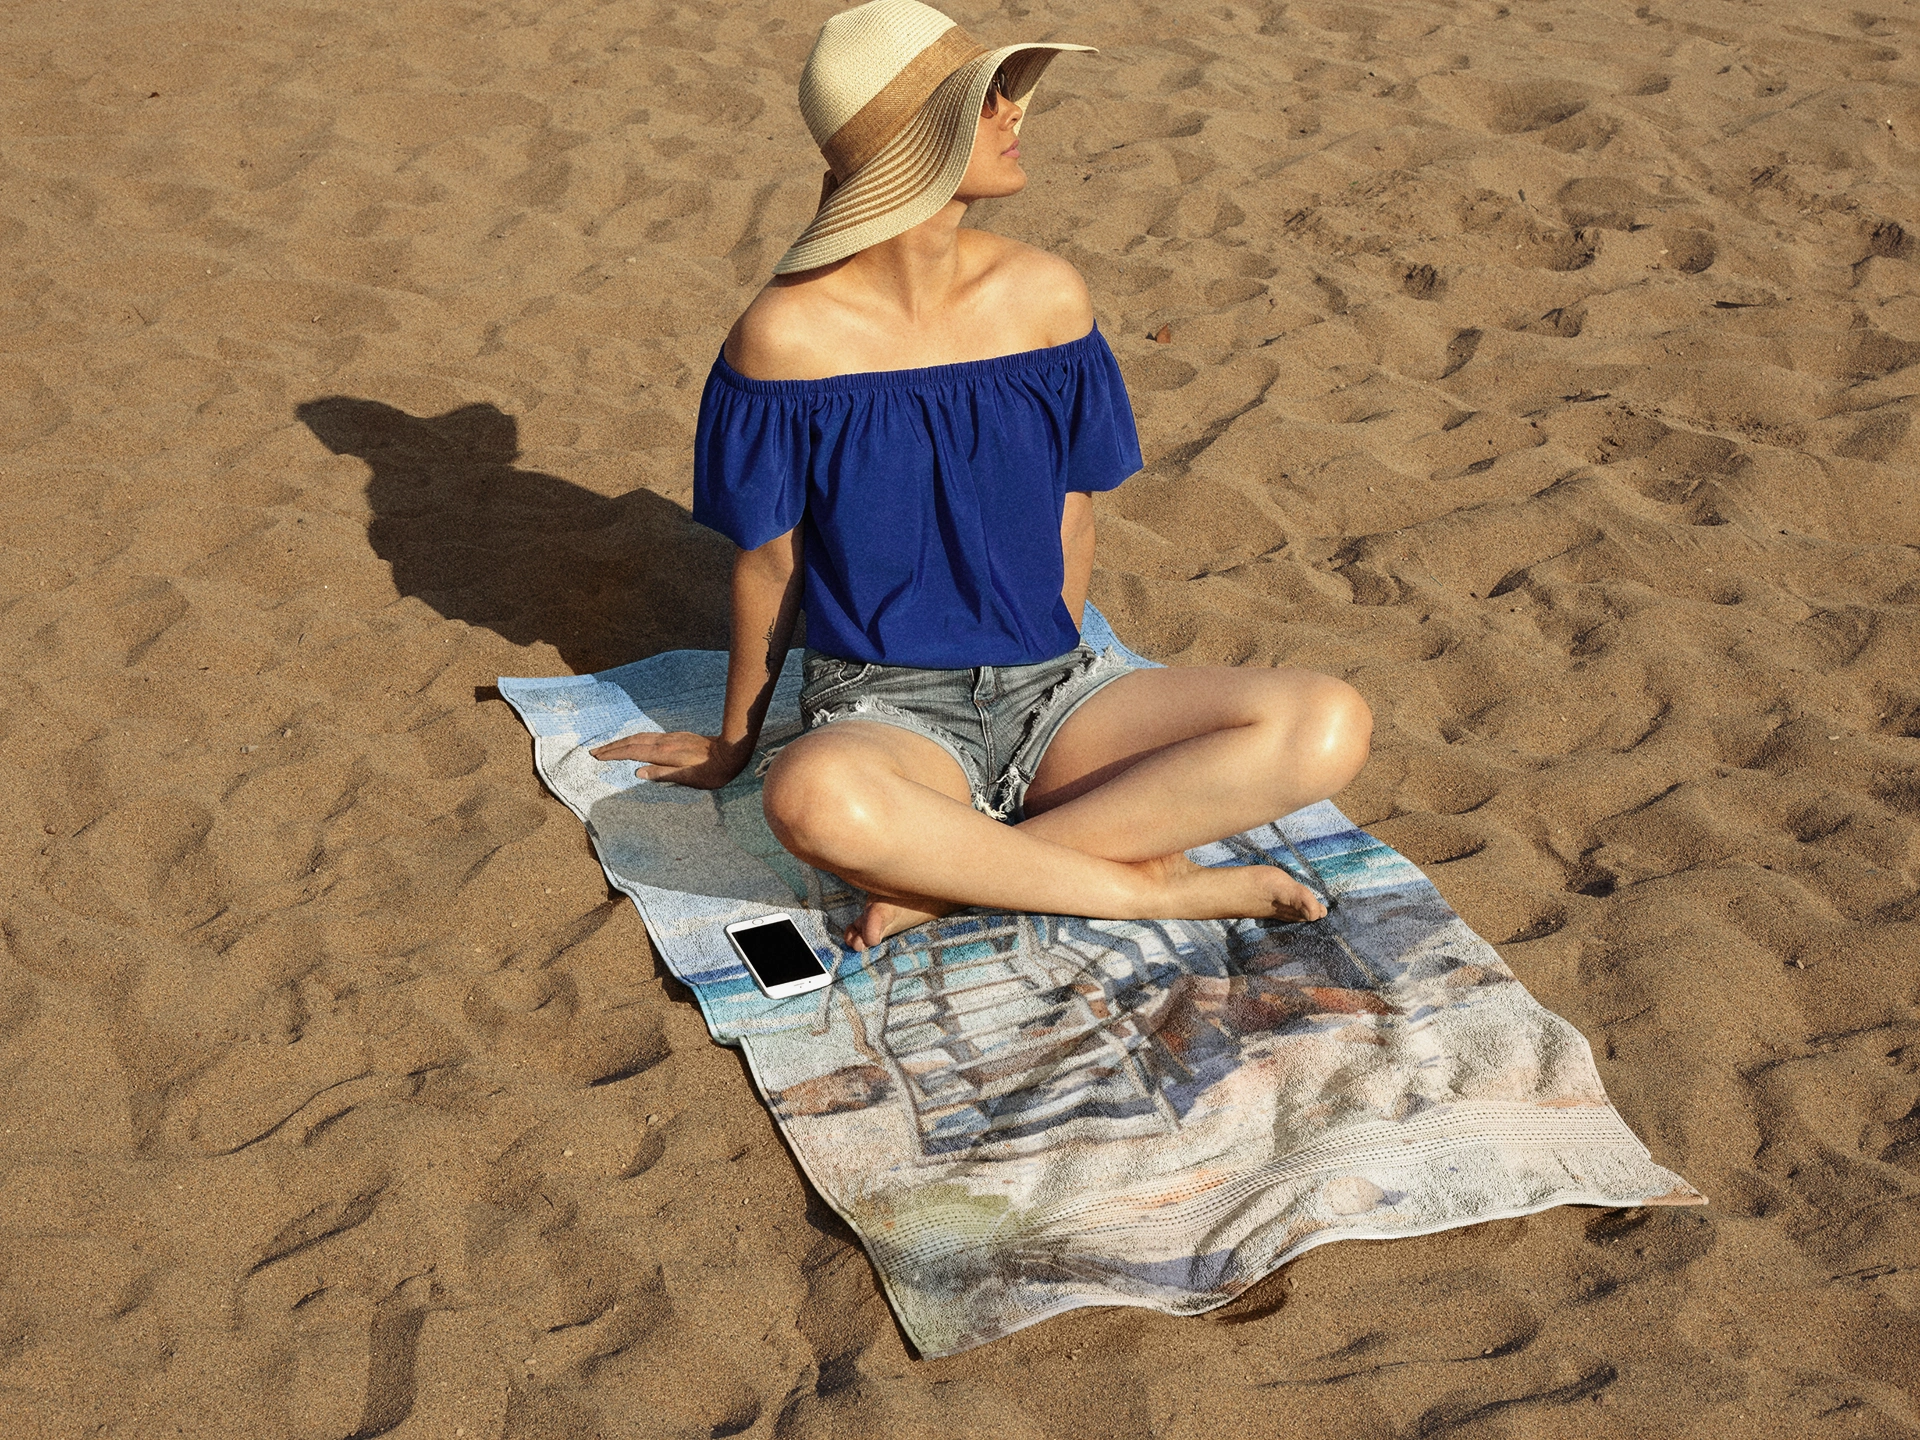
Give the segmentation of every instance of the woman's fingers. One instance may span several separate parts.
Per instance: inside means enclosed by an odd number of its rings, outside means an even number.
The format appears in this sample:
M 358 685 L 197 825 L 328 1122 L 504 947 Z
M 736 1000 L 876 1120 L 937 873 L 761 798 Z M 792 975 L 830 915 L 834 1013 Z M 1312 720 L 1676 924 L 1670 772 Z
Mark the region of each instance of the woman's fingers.
M 689 767 L 655 763 L 641 765 L 636 768 L 635 774 L 637 778 L 652 782 L 673 783 L 676 777 Z
M 741 758 L 729 763 L 728 756 L 734 753 L 716 738 L 687 732 L 644 732 L 622 738 L 588 751 L 595 759 L 605 762 L 637 762 L 636 777 L 652 782 L 679 784 L 708 789 L 721 787 L 740 771 Z
M 700 763 L 711 751 L 711 738 L 685 732 L 642 732 L 616 740 L 588 752 L 598 761 L 632 761 L 677 768 Z

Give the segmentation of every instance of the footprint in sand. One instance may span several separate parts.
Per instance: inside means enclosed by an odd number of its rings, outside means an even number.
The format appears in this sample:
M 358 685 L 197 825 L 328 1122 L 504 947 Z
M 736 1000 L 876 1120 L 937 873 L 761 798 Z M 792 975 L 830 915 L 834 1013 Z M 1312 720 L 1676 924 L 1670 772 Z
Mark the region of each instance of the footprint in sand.
M 1563 184 L 1554 197 L 1568 226 L 1575 230 L 1590 229 L 1632 230 L 1639 222 L 1642 214 L 1658 207 L 1660 202 L 1647 194 L 1631 179 L 1615 177 L 1578 177 Z
M 1530 319 L 1512 322 L 1507 327 L 1515 332 L 1564 338 L 1574 338 L 1580 334 L 1584 324 L 1586 311 L 1583 306 L 1576 305 L 1569 307 L 1556 307 Z
M 1699 230 L 1678 230 L 1661 235 L 1662 265 L 1686 274 L 1698 274 L 1710 268 L 1717 257 L 1718 248 L 1712 234 Z
M 1483 334 L 1477 327 L 1459 332 L 1448 343 L 1445 353 L 1445 362 L 1438 378 L 1444 379 L 1449 378 L 1467 365 L 1477 352 Z
M 1370 832 L 1422 868 L 1441 866 L 1477 855 L 1486 849 L 1486 839 L 1478 829 L 1461 823 L 1453 817 L 1411 811 L 1373 825 Z
M 1685 503 L 1706 479 L 1736 473 L 1742 464 L 1740 445 L 1724 437 L 1668 428 L 1656 443 L 1629 461 L 1631 468 L 1627 474 L 1628 482 L 1645 497 L 1666 504 Z
M 1876 222 L 1868 237 L 1867 251 L 1869 255 L 1892 259 L 1905 259 L 1911 257 L 1915 247 L 1910 236 L 1899 222 L 1889 219 Z
M 1151 392 L 1163 392 L 1182 388 L 1193 380 L 1197 372 L 1192 364 L 1174 357 L 1157 353 L 1150 353 L 1145 355 L 1128 357 L 1123 367 L 1126 381 L 1130 389 Z
M 1547 130 L 1584 111 L 1592 101 L 1592 94 L 1583 87 L 1555 81 L 1493 81 L 1471 75 L 1431 75 L 1419 82 L 1419 89 L 1442 107 L 1488 132 L 1499 135 L 1524 134 Z
M 1417 300 L 1438 300 L 1443 289 L 1442 277 L 1433 265 L 1421 263 L 1413 266 L 1405 271 L 1402 277 L 1402 290 L 1410 297 Z
M 1838 457 L 1875 462 L 1890 460 L 1910 431 L 1913 415 L 1902 403 L 1888 405 L 1871 413 L 1868 419 L 1835 446 L 1833 452 Z
M 562 971 L 512 966 L 477 978 L 466 991 L 462 1009 L 487 1054 L 569 1077 L 590 1086 L 610 1085 L 640 1075 L 672 1053 L 657 1016 L 639 1007 L 601 1009 L 584 1007 L 575 978 Z

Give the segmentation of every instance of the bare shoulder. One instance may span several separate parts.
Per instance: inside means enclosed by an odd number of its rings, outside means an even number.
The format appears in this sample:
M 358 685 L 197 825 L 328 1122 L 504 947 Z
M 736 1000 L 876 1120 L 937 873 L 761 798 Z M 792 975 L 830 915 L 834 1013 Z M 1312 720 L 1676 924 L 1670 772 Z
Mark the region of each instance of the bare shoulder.
M 1005 303 L 1009 311 L 1027 317 L 1032 329 L 1031 345 L 1036 348 L 1067 343 L 1085 336 L 1094 324 L 1090 293 L 1080 273 L 1066 260 L 1026 244 L 984 232 L 970 232 L 980 237 L 981 283 L 996 304 Z
M 835 372 L 831 347 L 822 343 L 828 330 L 823 324 L 823 297 L 814 294 L 809 286 L 776 281 L 763 288 L 730 330 L 723 349 L 727 362 L 742 374 L 757 379 L 813 378 Z

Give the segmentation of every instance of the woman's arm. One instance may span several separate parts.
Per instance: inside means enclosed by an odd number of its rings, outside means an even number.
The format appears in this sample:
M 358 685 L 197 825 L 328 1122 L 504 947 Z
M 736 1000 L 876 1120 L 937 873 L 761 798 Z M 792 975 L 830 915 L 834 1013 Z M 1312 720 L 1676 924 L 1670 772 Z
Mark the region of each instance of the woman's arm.
M 739 772 L 756 744 L 790 645 L 801 604 L 803 584 L 801 530 L 797 527 L 754 550 L 737 553 L 731 585 L 732 619 L 727 691 L 720 743 L 740 747 Z
M 1062 514 L 1061 537 L 1064 565 L 1063 601 L 1077 629 L 1081 626 L 1093 569 L 1095 534 L 1094 512 L 1090 494 L 1083 492 L 1068 492 Z
M 706 789 L 718 789 L 739 775 L 752 756 L 790 644 L 802 597 L 802 538 L 798 527 L 754 550 L 737 553 L 732 576 L 732 617 L 727 689 L 720 735 L 706 736 L 686 732 L 634 734 L 589 752 L 600 761 L 641 761 L 636 774 L 646 779 Z

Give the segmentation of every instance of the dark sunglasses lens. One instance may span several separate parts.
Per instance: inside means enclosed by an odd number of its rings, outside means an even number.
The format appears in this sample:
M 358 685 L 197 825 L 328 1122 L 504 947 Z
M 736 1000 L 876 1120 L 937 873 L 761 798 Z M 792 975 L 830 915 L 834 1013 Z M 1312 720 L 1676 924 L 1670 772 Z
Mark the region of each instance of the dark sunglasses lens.
M 1007 81 L 1005 69 L 1001 67 L 994 72 L 982 102 L 982 117 L 991 116 L 997 111 L 999 98 L 1007 95 Z

